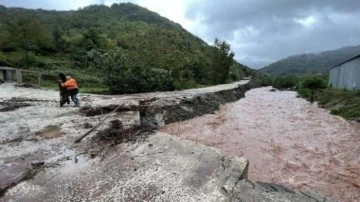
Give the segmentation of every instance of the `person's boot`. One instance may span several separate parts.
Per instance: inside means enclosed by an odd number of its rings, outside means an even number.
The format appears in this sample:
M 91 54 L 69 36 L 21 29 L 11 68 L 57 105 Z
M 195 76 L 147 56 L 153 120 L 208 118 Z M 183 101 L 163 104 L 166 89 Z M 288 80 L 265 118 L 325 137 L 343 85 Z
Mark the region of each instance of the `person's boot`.
M 74 102 L 75 106 L 74 104 L 74 107 L 80 107 L 80 105 L 79 101 Z

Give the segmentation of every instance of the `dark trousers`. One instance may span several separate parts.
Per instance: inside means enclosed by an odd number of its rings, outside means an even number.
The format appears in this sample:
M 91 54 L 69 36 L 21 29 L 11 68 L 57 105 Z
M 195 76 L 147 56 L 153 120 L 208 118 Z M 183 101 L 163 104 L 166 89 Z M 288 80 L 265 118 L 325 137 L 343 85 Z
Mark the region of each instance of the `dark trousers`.
M 59 88 L 60 92 L 60 107 L 61 107 L 66 103 L 70 104 L 69 96 L 67 91 L 66 88 L 60 86 Z
M 78 91 L 77 87 L 76 89 L 74 89 L 68 90 L 68 92 L 70 95 L 71 99 L 75 104 L 75 106 L 80 106 L 80 105 L 79 101 L 77 97 Z

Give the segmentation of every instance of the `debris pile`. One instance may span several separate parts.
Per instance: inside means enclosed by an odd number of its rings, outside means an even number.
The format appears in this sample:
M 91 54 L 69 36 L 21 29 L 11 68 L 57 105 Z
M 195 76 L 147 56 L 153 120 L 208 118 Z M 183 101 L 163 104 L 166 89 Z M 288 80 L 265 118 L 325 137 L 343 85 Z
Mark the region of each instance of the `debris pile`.
M 94 116 L 106 114 L 113 112 L 114 110 L 117 112 L 132 111 L 136 111 L 138 107 L 137 106 L 127 105 L 123 105 L 119 106 L 118 104 L 109 104 L 111 105 L 99 106 L 84 106 L 80 108 L 80 113 L 81 113 L 87 116 Z
M 110 125 L 107 129 L 100 131 L 94 136 L 92 138 L 92 142 L 98 144 L 99 144 L 99 142 L 107 143 L 111 145 L 116 145 L 125 142 L 135 141 L 138 139 L 144 138 L 148 135 L 156 130 L 157 128 L 151 125 L 147 125 L 133 126 L 129 128 L 124 128 L 122 123 L 121 121 L 116 119 L 116 120 L 111 120 Z

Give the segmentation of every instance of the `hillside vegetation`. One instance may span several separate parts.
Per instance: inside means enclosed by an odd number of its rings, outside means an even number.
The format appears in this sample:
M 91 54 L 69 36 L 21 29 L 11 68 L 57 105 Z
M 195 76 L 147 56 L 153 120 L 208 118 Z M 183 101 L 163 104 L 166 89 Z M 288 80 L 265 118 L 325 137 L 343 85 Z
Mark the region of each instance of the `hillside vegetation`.
M 281 76 L 289 75 L 293 75 L 310 74 L 328 74 L 331 67 L 351 58 L 360 54 L 360 46 L 350 46 L 334 50 L 317 53 L 305 54 L 291 56 L 271 64 L 259 70 L 262 73 Z
M 233 60 L 234 55 L 226 41 L 215 40 L 214 45 L 210 46 L 175 23 L 151 11 L 131 3 L 124 3 L 120 4 L 114 4 L 110 7 L 99 5 L 90 6 L 76 11 L 60 11 L 34 10 L 18 8 L 7 8 L 0 5 L 0 59 L 0 66 L 10 66 L 36 70 L 49 71 L 49 75 L 42 77 L 48 80 L 43 83 L 51 85 L 56 79 L 56 73 L 62 71 L 76 77 L 83 88 L 90 88 L 109 89 L 111 93 L 130 93 L 163 90 L 171 90 L 230 82 L 253 73 L 250 69 Z M 30 75 L 28 81 L 33 79 Z

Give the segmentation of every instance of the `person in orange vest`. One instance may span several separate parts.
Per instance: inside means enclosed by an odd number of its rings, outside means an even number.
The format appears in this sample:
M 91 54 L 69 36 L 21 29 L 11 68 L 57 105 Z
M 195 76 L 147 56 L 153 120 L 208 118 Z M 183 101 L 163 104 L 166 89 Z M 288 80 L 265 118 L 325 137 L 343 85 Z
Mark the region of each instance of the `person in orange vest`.
M 75 107 L 79 107 L 80 105 L 79 101 L 77 97 L 78 91 L 78 86 L 76 80 L 71 77 L 72 76 L 67 76 L 66 78 L 67 80 L 63 83 L 61 83 L 61 86 L 66 87 L 68 94 L 70 94 L 71 100 L 75 103 Z

